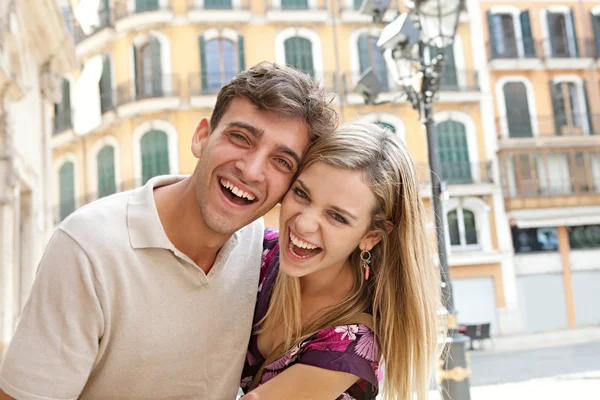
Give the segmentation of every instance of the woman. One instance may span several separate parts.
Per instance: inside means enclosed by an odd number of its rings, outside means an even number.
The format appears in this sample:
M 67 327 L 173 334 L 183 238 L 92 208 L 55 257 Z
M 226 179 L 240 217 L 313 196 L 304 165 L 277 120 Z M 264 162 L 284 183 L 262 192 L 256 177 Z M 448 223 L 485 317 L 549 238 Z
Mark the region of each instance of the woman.
M 255 399 L 372 399 L 377 393 L 381 365 L 386 364 L 382 390 L 384 399 L 426 399 L 432 370 L 437 356 L 437 327 L 436 310 L 439 305 L 439 289 L 436 271 L 432 265 L 425 229 L 425 213 L 420 198 L 414 164 L 402 143 L 388 131 L 373 124 L 354 123 L 343 125 L 334 133 L 318 140 L 307 152 L 302 170 L 280 206 L 280 232 L 266 230 L 261 279 L 254 321 L 255 325 L 240 386 Z

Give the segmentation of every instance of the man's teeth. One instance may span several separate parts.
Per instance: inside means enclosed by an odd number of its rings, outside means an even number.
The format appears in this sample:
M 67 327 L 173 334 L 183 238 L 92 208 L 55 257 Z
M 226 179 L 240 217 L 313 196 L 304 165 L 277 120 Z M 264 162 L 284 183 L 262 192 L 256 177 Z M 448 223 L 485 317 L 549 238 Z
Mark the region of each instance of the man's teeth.
M 311 245 L 302 241 L 292 233 L 290 231 L 290 237 L 291 241 L 295 246 L 306 249 L 315 249 L 319 247 L 317 246 Z
M 224 179 L 221 179 L 220 182 L 222 186 L 228 189 L 235 195 L 242 198 L 245 198 L 250 201 L 253 201 L 255 198 L 252 194 L 245 192 L 228 181 Z

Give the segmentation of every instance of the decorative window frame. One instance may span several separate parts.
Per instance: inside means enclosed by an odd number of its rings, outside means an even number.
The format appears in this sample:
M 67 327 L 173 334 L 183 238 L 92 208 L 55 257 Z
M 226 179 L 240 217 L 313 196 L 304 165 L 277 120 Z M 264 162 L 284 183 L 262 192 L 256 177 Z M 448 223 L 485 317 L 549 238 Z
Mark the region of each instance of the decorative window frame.
M 563 14 L 565 17 L 565 22 L 567 25 L 567 38 L 569 45 L 569 51 L 573 54 L 575 54 L 575 49 L 577 45 L 575 35 L 575 28 L 572 24 L 570 7 L 566 5 L 552 5 L 544 8 L 540 11 L 541 25 L 543 40 L 544 54 L 545 52 L 546 57 L 551 58 L 552 53 L 549 28 L 547 21 L 547 16 L 548 12 L 559 14 Z M 581 53 L 579 53 L 579 58 L 581 57 Z M 572 59 L 576 57 L 568 57 Z
M 396 129 L 396 135 L 401 139 L 403 143 L 406 143 L 406 133 L 405 126 L 402 120 L 393 114 L 381 112 L 368 113 L 359 119 L 362 121 L 374 123 L 379 122 L 387 123 L 394 126 Z
M 150 32 L 138 34 L 133 40 L 129 50 L 131 86 L 131 90 L 135 91 L 135 77 L 136 69 L 134 53 L 134 49 L 148 42 L 151 37 L 153 37 L 157 39 L 160 45 L 161 73 L 163 77 L 167 76 L 170 78 L 172 73 L 171 56 L 171 48 L 169 38 L 164 33 L 156 31 L 150 31 Z M 171 79 L 161 79 L 162 86 L 164 93 L 171 93 L 172 86 Z
M 539 126 L 537 118 L 537 114 L 535 94 L 535 90 L 533 85 L 529 79 L 523 76 L 512 75 L 510 76 L 504 76 L 496 82 L 496 99 L 498 107 L 498 112 L 500 119 L 500 129 L 503 138 L 509 138 L 509 134 L 507 120 L 506 121 L 507 115 L 506 101 L 503 90 L 506 83 L 523 83 L 526 89 L 529 113 L 530 113 L 532 126 L 532 133 L 533 137 L 539 136 Z
M 492 251 L 490 216 L 491 207 L 484 200 L 474 197 L 461 197 L 459 198 L 451 198 L 444 203 L 444 214 L 445 232 L 446 240 L 451 251 L 474 251 L 478 250 L 487 251 Z M 466 242 L 465 233 L 463 210 L 467 210 L 473 212 L 475 219 L 475 223 L 477 234 L 477 245 L 471 245 L 463 244 Z M 457 215 L 459 223 L 459 232 L 461 240 L 461 245 L 450 246 L 450 239 L 449 228 L 446 214 L 457 209 Z
M 513 22 L 513 27 L 515 34 L 515 38 L 517 46 L 517 53 L 519 58 L 524 58 L 525 56 L 524 46 L 522 33 L 522 29 L 520 17 L 522 10 L 514 6 L 508 5 L 495 5 L 490 8 L 490 13 L 494 15 L 508 15 L 512 16 Z
M 322 82 L 324 76 L 322 50 L 322 44 L 319 35 L 314 31 L 306 28 L 298 27 L 291 27 L 283 30 L 276 35 L 275 42 L 276 62 L 281 65 L 286 65 L 285 46 L 284 44 L 287 39 L 295 37 L 301 37 L 310 40 L 312 44 L 313 67 L 315 72 L 315 80 Z
M 456 121 L 461 123 L 465 126 L 469 157 L 469 161 L 471 165 L 471 175 L 473 178 L 474 182 L 479 182 L 481 173 L 480 168 L 472 166 L 478 166 L 480 162 L 477 133 L 476 125 L 470 116 L 460 111 L 441 111 L 434 114 L 434 125 L 446 121 Z
M 90 150 L 90 157 L 88 160 L 89 182 L 91 182 L 91 186 L 95 191 L 96 199 L 99 192 L 98 183 L 98 171 L 97 156 L 102 149 L 107 146 L 113 147 L 114 153 L 115 186 L 118 193 L 121 189 L 121 172 L 120 151 L 120 147 L 117 139 L 113 136 L 104 136 L 94 143 Z
M 141 142 L 142 137 L 149 131 L 154 130 L 159 130 L 165 132 L 168 138 L 169 166 L 169 175 L 175 175 L 179 174 L 179 164 L 178 147 L 179 143 L 177 130 L 171 123 L 163 120 L 150 120 L 143 123 L 136 128 L 132 136 L 133 143 L 133 162 L 135 186 L 140 186 L 142 181 Z
M 583 120 L 584 135 L 588 136 L 592 130 L 592 127 L 589 126 L 589 121 L 587 117 L 589 112 L 584 90 L 584 81 L 582 77 L 577 75 L 571 74 L 564 74 L 555 76 L 551 79 L 553 84 L 564 83 L 573 83 L 577 90 L 577 100 L 582 107 L 581 114 L 587 116 Z
M 60 155 L 52 164 L 52 178 L 53 182 L 52 185 L 54 189 L 53 200 L 54 205 L 58 207 L 60 206 L 60 170 L 65 162 L 72 162 L 74 165 L 74 182 L 75 204 L 75 210 L 81 206 L 80 201 L 80 191 L 78 165 L 79 163 L 76 154 L 72 152 L 68 152 Z M 59 214 L 58 208 L 53 210 L 53 217 L 57 220 L 58 212 Z

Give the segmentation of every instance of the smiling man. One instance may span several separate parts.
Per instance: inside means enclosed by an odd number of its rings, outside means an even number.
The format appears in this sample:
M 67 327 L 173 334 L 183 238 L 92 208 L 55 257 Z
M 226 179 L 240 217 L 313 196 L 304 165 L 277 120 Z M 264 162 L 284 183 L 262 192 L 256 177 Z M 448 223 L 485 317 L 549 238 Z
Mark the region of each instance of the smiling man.
M 211 117 L 202 119 L 194 132 L 191 149 L 198 162 L 190 177 L 163 176 L 152 179 L 143 187 L 94 202 L 71 215 L 55 231 L 40 263 L 35 283 L 0 371 L 0 399 L 48 399 L 165 398 L 232 399 L 236 396 L 250 332 L 257 288 L 263 237 L 262 216 L 280 200 L 288 189 L 306 150 L 312 141 L 336 128 L 337 117 L 318 85 L 307 76 L 293 69 L 262 63 L 240 74 L 221 90 Z

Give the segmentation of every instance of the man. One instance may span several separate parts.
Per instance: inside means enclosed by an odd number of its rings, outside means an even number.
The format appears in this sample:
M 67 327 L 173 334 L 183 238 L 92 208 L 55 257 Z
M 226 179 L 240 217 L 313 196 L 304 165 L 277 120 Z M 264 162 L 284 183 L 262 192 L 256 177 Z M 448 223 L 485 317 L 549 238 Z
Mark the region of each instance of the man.
M 201 120 L 194 133 L 191 148 L 198 161 L 193 174 L 186 178 L 169 176 L 153 178 L 144 187 L 100 200 L 80 209 L 62 223 L 55 232 L 40 263 L 35 283 L 0 372 L 1 399 L 27 399 L 170 398 L 233 399 L 236 395 L 251 328 L 262 248 L 263 223 L 259 218 L 272 208 L 286 192 L 311 141 L 333 130 L 337 119 L 318 86 L 308 76 L 289 68 L 264 62 L 240 74 L 220 91 L 212 116 Z

